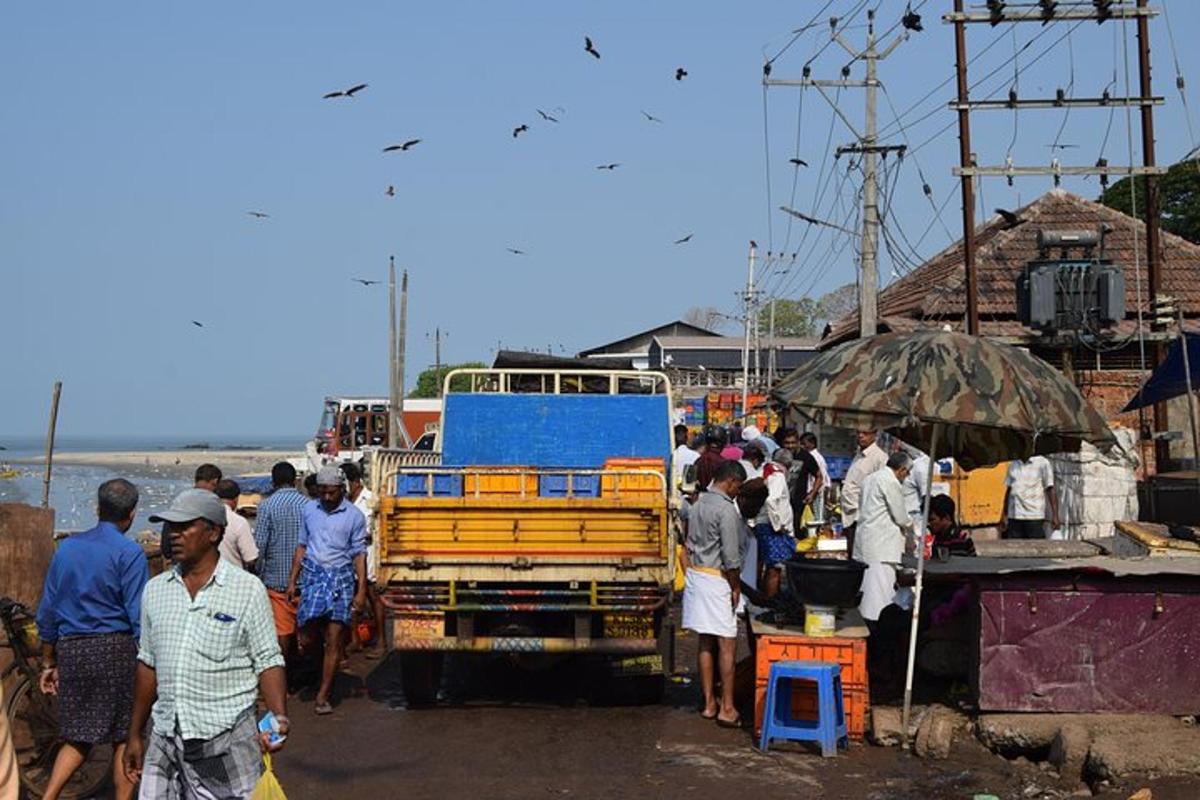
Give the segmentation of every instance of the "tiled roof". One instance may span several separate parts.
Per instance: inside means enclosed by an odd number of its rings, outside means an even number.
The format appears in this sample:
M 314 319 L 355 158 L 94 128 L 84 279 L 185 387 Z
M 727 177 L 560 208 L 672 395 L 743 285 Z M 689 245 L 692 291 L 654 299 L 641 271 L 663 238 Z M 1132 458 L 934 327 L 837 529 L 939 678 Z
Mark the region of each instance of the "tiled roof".
M 976 261 L 981 335 L 1027 339 L 1038 334 L 1017 321 L 1016 282 L 1027 262 L 1038 258 L 1037 235 L 1038 230 L 1095 230 L 1103 223 L 1112 227 L 1105 240 L 1105 257 L 1125 268 L 1127 321 L 1116 328 L 1133 330 L 1140 296 L 1142 309 L 1148 309 L 1144 223 L 1119 211 L 1056 188 L 1014 212 L 1026 221 L 1012 228 L 997 215 L 976 229 Z M 921 266 L 881 291 L 877 305 L 881 330 L 905 331 L 948 324 L 957 331 L 965 327 L 965 272 L 960 241 L 943 250 Z M 1175 297 L 1188 316 L 1200 316 L 1200 246 L 1164 231 L 1162 235 L 1162 292 Z M 856 337 L 859 325 L 857 309 L 834 323 L 824 345 Z

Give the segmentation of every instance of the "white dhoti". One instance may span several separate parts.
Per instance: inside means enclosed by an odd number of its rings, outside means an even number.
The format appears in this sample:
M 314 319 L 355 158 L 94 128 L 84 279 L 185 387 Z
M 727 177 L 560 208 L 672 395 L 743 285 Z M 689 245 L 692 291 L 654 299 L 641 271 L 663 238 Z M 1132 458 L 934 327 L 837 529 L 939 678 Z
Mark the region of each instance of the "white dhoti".
M 864 620 L 877 621 L 883 609 L 893 601 L 897 594 L 896 585 L 896 570 L 892 564 L 877 562 L 869 562 L 863 577 L 861 586 L 862 598 L 859 605 L 859 611 Z
M 697 633 L 727 638 L 736 638 L 738 632 L 737 619 L 732 603 L 732 588 L 724 576 L 692 568 L 686 570 L 682 615 L 682 626 Z

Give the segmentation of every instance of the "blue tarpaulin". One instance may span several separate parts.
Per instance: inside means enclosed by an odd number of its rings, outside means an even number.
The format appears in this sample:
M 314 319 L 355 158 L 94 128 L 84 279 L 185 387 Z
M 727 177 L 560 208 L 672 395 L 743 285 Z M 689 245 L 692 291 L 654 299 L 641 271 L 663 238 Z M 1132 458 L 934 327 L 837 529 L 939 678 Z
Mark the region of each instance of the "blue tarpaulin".
M 1166 358 L 1153 372 L 1141 389 L 1124 408 L 1122 412 L 1129 412 L 1183 395 L 1188 392 L 1181 339 L 1176 339 L 1170 344 Z M 1185 334 L 1187 346 L 1188 362 L 1192 375 L 1192 390 L 1200 388 L 1200 334 Z

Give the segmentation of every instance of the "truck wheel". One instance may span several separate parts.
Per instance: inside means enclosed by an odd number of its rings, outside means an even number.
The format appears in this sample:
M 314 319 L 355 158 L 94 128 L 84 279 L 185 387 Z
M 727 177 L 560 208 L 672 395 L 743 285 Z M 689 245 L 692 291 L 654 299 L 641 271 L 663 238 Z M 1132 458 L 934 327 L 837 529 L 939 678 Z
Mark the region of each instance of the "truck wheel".
M 404 652 L 401 656 L 400 664 L 401 670 L 401 681 L 406 701 L 409 707 L 431 706 L 436 703 L 441 682 L 443 659 L 442 653 Z

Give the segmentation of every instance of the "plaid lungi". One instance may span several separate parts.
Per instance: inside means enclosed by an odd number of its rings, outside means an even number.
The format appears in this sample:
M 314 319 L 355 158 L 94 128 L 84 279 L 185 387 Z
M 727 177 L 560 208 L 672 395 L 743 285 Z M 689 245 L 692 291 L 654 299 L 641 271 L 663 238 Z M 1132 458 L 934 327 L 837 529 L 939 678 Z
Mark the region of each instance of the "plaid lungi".
M 263 764 L 253 706 L 240 715 L 232 728 L 210 739 L 184 739 L 177 733 L 167 735 L 155 730 L 151 734 L 145 755 L 139 793 L 141 800 L 231 800 L 250 797 L 263 771 Z
M 296 622 L 302 627 L 314 620 L 323 619 L 348 624 L 351 619 L 351 607 L 356 587 L 356 578 L 353 564 L 335 568 L 326 568 L 306 559 L 303 563 L 300 592 L 301 596 Z
M 123 742 L 127 738 L 133 703 L 133 687 L 136 668 L 137 643 L 131 633 L 106 634 L 62 637 L 57 644 L 59 674 L 58 711 L 60 736 L 67 741 L 90 744 Z

